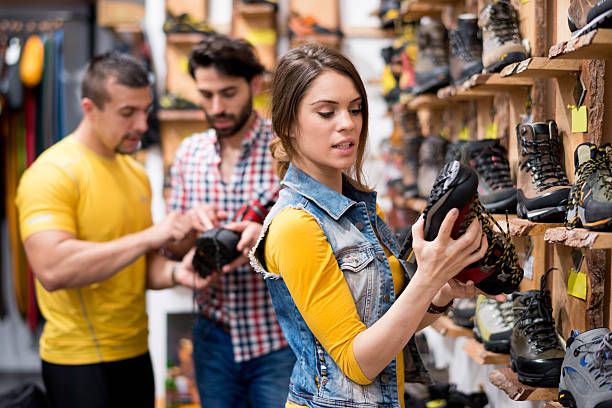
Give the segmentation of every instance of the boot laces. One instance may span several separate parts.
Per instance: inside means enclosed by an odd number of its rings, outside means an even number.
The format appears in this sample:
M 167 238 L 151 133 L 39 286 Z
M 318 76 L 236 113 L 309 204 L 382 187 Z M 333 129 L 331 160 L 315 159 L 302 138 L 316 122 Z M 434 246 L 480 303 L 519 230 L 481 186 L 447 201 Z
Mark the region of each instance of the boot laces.
M 477 217 L 480 222 L 482 227 L 482 234 L 486 236 L 489 244 L 487 250 L 482 260 L 483 265 L 482 269 L 487 271 L 487 272 L 494 269 L 498 271 L 497 279 L 503 282 L 509 281 L 516 285 L 520 280 L 521 276 L 519 270 L 518 259 L 515 248 L 511 242 L 509 231 L 504 231 L 497 222 L 481 203 L 476 195 L 470 205 L 469 211 L 464 217 L 459 227 L 462 234 L 468 228 L 472 221 Z M 498 228 L 499 234 L 494 232 L 492 223 Z M 501 254 L 495 254 L 495 248 L 501 248 Z
M 551 305 L 550 292 L 545 289 L 546 279 L 549 273 L 556 268 L 551 268 L 542 276 L 540 290 L 533 295 L 525 296 L 519 301 L 526 306 L 521 313 L 518 324 L 524 329 L 525 333 L 528 337 L 528 342 L 533 344 L 540 352 L 551 349 L 557 349 L 561 350 L 555 330 L 554 320 L 552 316 L 552 309 Z
M 611 152 L 604 148 L 598 148 L 597 155 L 581 164 L 576 171 L 576 180 L 571 191 L 567 208 L 567 214 L 571 211 L 576 211 L 578 206 L 582 204 L 582 190 L 590 177 L 595 174 L 604 189 L 604 194 L 607 199 L 612 199 L 612 177 Z M 576 217 L 573 221 L 568 221 L 566 216 L 566 228 L 574 228 L 577 224 L 578 220 Z
M 514 185 L 511 179 L 509 163 L 505 149 L 500 144 L 492 144 L 476 151 L 472 154 L 473 159 L 470 162 L 481 177 L 484 177 L 488 185 L 495 189 L 512 188 Z
M 590 357 L 589 359 L 591 363 L 588 366 L 589 370 L 593 375 L 595 380 L 599 387 L 607 385 L 607 389 L 612 389 L 612 331 L 601 338 L 597 338 L 589 342 L 586 342 L 576 347 L 575 353 L 582 351 L 579 349 L 584 348 L 583 352 L 587 353 Z M 598 344 L 600 346 L 594 349 L 589 349 L 588 345 L 597 345 Z
M 517 16 L 515 8 L 505 1 L 500 1 L 491 5 L 488 10 L 489 12 L 489 22 L 487 25 L 487 29 L 493 32 L 495 37 L 501 45 L 510 42 L 520 43 L 520 35 L 517 22 Z
M 528 169 L 538 191 L 542 191 L 555 186 L 568 186 L 569 182 L 559 162 L 560 152 L 558 140 L 552 139 L 544 139 L 531 141 L 521 137 L 521 148 L 523 159 L 520 165 L 520 170 Z

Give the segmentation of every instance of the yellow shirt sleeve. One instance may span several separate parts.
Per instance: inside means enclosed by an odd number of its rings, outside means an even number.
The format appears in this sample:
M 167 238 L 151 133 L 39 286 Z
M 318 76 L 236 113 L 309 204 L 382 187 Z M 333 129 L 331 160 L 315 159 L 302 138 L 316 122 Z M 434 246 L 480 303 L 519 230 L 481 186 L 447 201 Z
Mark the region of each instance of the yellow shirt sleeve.
M 54 164 L 48 162 L 36 164 L 25 172 L 20 181 L 16 197 L 16 203 L 18 208 L 21 237 L 22 241 L 34 233 L 49 230 L 63 230 L 76 234 L 77 230 L 76 211 L 76 205 L 78 198 L 78 189 L 75 179 L 65 170 Z
M 270 225 L 265 245 L 265 259 L 269 272 L 281 275 L 301 315 L 312 332 L 347 377 L 359 384 L 365 385 L 371 382 L 363 373 L 354 356 L 353 343 L 357 334 L 366 329 L 365 325 L 360 321 L 352 295 L 334 256 L 332 249 L 320 227 L 313 216 L 302 210 L 287 208 L 278 213 Z

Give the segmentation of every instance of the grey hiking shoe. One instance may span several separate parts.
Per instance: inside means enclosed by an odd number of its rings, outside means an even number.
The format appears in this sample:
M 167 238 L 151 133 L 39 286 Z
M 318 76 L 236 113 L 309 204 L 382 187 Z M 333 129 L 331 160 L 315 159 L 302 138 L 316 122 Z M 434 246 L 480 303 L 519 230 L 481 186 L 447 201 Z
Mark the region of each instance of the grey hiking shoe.
M 418 48 L 416 61 L 414 69 L 415 75 L 415 85 L 412 92 L 416 95 L 429 92 L 433 92 L 442 87 L 449 85 L 448 32 L 440 20 L 434 20 L 428 17 L 423 17 L 417 29 L 417 42 Z
M 566 225 L 571 228 L 582 226 L 590 230 L 612 230 L 612 147 L 607 143 L 599 147 L 589 142 L 585 142 L 577 146 L 574 154 L 575 168 L 574 184 L 571 191 L 566 217 Z
M 481 32 L 478 26 L 477 20 L 477 16 L 473 14 L 461 14 L 458 18 L 457 29 L 449 31 L 450 57 L 449 61 L 450 67 L 450 73 L 453 84 L 457 85 L 462 83 L 475 74 L 481 73 L 483 68 L 482 59 L 482 41 Z
M 524 384 L 537 387 L 556 387 L 559 383 L 562 362 L 565 354 L 556 334 L 549 291 L 545 289 L 547 275 L 553 269 L 549 269 L 543 276 L 541 280 L 541 286 L 539 290 L 530 290 L 522 293 L 517 292 L 513 294 L 513 310 L 516 322 L 513 330 L 510 350 L 512 370 L 518 374 L 519 381 Z
M 512 304 L 511 295 L 508 294 L 506 302 L 501 302 L 488 298 L 483 295 L 479 295 L 477 299 L 475 316 L 474 321 L 474 334 L 476 339 L 483 344 L 485 349 L 492 352 L 508 354 L 510 350 L 510 344 L 514 322 L 514 317 L 512 311 Z
M 453 320 L 453 322 L 459 326 L 469 328 L 474 328 L 474 323 L 476 304 L 476 296 L 468 299 L 464 298 L 459 298 L 454 300 L 453 306 L 448 316 Z
M 559 387 L 559 402 L 565 407 L 578 408 L 612 408 L 612 333 L 609 328 L 597 328 L 581 333 L 574 329 L 566 343 L 567 350 L 563 361 L 562 372 Z
M 519 217 L 537 222 L 563 222 L 567 207 L 571 186 L 561 166 L 561 145 L 555 121 L 550 120 L 545 122 L 526 123 L 517 125 L 516 130 L 517 144 L 519 156 L 519 169 L 517 177 L 517 213 Z
M 482 57 L 485 73 L 492 73 L 499 72 L 504 67 L 512 63 L 521 61 L 527 58 L 527 52 L 521 41 L 517 12 L 508 0 L 499 0 L 484 7 L 480 13 L 479 24 L 482 29 L 483 47 L 483 52 Z

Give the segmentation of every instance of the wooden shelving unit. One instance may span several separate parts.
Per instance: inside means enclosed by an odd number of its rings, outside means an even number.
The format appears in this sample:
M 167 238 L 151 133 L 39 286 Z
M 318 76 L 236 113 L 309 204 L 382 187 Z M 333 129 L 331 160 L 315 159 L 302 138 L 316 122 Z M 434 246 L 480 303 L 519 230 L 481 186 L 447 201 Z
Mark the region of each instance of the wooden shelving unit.
M 485 349 L 482 343 L 480 343 L 474 339 L 469 339 L 465 341 L 463 346 L 463 350 L 466 351 L 475 362 L 482 365 L 486 364 L 509 365 L 510 361 L 510 356 L 506 354 L 495 353 L 485 350 Z
M 437 95 L 432 93 L 433 94 L 423 94 L 416 97 L 407 104 L 408 109 L 412 110 L 427 109 L 427 108 L 431 109 L 442 108 L 449 105 L 449 101 L 444 99 L 439 98 Z
M 206 34 L 196 33 L 170 33 L 166 35 L 166 39 L 168 44 L 189 44 L 193 45 L 197 44 L 205 38 L 206 38 Z
M 492 371 L 489 375 L 489 379 L 491 383 L 506 393 L 511 399 L 516 401 L 537 400 L 557 400 L 557 388 L 536 388 L 520 383 L 517 374 L 510 368 L 501 368 Z
M 552 46 L 549 51 L 548 58 L 555 59 L 601 59 L 612 58 L 612 29 L 598 29 L 587 33 L 577 38 L 562 42 Z
M 544 235 L 548 229 L 560 227 L 564 225 L 560 223 L 538 223 L 519 218 L 514 214 L 509 216 L 507 224 L 505 218 L 505 217 L 496 220 L 504 230 L 509 232 L 510 235 L 520 237 L 525 236 Z
M 582 60 L 577 59 L 569 60 L 550 59 L 546 57 L 532 57 L 520 62 L 506 66 L 500 73 L 500 77 L 525 78 L 552 78 L 561 77 L 572 74 L 576 74 L 581 71 L 582 64 Z
M 456 325 L 452 320 L 452 319 L 446 316 L 442 316 L 430 326 L 439 333 L 444 336 L 451 337 L 462 337 L 473 338 L 473 331 L 470 329 Z
M 582 228 L 568 229 L 564 227 L 550 228 L 545 233 L 545 240 L 550 243 L 559 244 L 577 248 L 596 249 L 608 249 L 612 248 L 612 232 L 604 232 L 590 231 Z
M 405 200 L 404 207 L 420 213 L 424 210 L 427 204 L 427 200 L 420 198 L 410 198 Z
M 271 13 L 275 13 L 275 9 L 272 4 L 262 3 L 257 4 L 253 3 L 248 4 L 241 1 L 237 1 L 234 5 L 235 11 L 240 14 L 245 15 L 255 16 L 260 15 L 266 15 Z
M 558 402 L 550 401 L 548 401 L 544 403 L 543 408 L 563 408 L 563 405 Z

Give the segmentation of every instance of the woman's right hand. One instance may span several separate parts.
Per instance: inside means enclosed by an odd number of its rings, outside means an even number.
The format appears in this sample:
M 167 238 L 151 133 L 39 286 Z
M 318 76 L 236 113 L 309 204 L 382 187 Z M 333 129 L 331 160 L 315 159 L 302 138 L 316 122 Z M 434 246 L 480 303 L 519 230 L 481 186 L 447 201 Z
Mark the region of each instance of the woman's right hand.
M 479 260 L 485 255 L 488 247 L 486 236 L 482 232 L 480 222 L 475 218 L 463 235 L 456 240 L 451 238 L 451 231 L 459 213 L 458 209 L 452 209 L 445 217 L 441 225 L 436 239 L 432 241 L 426 241 L 424 237 L 424 216 L 419 217 L 418 221 L 412 226 L 413 246 L 418 266 L 417 272 L 426 273 L 436 287 L 440 287 L 450 280 L 470 264 Z

